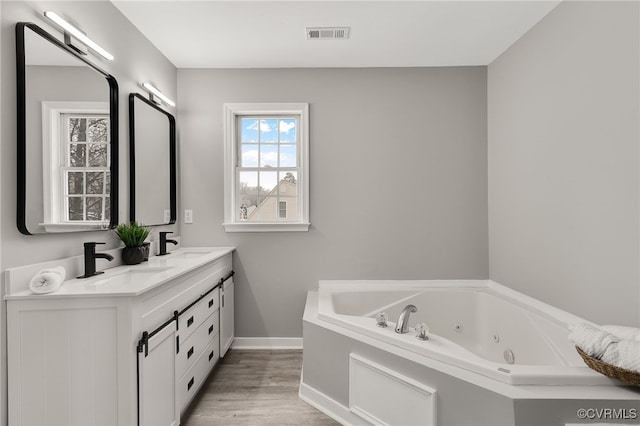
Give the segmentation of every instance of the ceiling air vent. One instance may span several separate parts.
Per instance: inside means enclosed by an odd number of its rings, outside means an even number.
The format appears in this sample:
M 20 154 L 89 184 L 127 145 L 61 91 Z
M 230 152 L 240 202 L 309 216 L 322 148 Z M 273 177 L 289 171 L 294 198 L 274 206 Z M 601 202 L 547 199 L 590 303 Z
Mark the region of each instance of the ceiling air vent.
M 339 39 L 348 39 L 349 37 L 350 27 L 307 27 L 306 30 L 307 40 L 316 40 Z

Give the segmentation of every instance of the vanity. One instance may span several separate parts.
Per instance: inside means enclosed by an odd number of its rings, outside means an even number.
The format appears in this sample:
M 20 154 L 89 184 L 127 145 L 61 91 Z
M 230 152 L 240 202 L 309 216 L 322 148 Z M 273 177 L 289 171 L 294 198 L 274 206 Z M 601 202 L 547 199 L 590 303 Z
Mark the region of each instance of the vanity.
M 55 262 L 55 266 L 63 265 L 67 271 L 67 279 L 57 291 L 47 294 L 31 294 L 28 283 L 34 271 L 54 266 L 54 261 L 6 271 L 8 374 L 8 406 L 9 424 L 122 425 L 179 425 L 180 417 L 233 340 L 234 296 L 232 258 L 233 247 L 225 248 L 180 248 L 165 256 L 154 256 L 142 264 L 131 266 L 116 266 L 93 278 L 75 279 L 82 269 L 80 256 Z

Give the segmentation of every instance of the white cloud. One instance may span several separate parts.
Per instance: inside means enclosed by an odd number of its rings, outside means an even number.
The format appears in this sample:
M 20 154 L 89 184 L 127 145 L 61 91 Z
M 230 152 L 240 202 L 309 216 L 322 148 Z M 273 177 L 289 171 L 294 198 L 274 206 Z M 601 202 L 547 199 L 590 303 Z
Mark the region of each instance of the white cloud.
M 280 125 L 279 126 L 280 132 L 285 133 L 287 133 L 295 127 L 295 122 L 293 121 L 280 121 Z
M 248 150 L 242 152 L 242 165 L 246 167 L 256 167 L 258 164 L 258 150 Z
M 275 130 L 268 124 L 270 123 L 264 120 L 260 120 L 260 130 L 263 132 L 270 132 L 273 130 Z
M 270 125 L 271 124 L 267 121 L 263 120 L 254 120 L 250 125 L 246 126 L 246 129 L 251 130 L 258 130 L 258 122 L 260 131 L 265 132 L 270 132 L 274 130 L 274 126 Z
M 262 159 L 263 165 L 266 164 L 273 166 L 277 166 L 278 154 L 277 152 L 262 152 L 261 157 L 262 155 Z

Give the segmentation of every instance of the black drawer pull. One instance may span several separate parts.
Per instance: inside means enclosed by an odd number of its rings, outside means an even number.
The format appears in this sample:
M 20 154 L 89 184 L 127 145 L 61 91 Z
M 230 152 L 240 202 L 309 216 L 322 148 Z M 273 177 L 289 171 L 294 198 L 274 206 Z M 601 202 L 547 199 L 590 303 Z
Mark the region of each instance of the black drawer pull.
M 212 307 L 214 302 L 212 298 L 208 303 L 208 307 L 210 308 Z
M 188 392 L 190 390 L 194 383 L 194 377 L 192 377 L 188 383 L 187 388 Z
M 209 359 L 210 362 L 211 360 L 212 359 L 214 355 L 214 351 L 212 351 L 209 355 L 208 359 Z
M 187 359 L 188 359 L 193 355 L 194 351 L 194 347 L 192 346 L 187 353 Z
M 193 324 L 194 320 L 194 318 L 192 315 L 187 321 L 187 327 L 189 327 Z
M 214 328 L 214 327 L 215 326 L 211 325 L 208 330 L 208 334 L 211 334 L 213 332 Z

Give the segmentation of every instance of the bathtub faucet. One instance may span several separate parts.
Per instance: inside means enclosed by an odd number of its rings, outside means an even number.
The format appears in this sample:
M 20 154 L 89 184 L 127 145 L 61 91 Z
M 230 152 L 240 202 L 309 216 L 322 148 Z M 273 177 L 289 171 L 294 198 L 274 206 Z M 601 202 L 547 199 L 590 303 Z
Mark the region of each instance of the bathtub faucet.
M 409 303 L 409 305 L 405 306 L 400 315 L 396 324 L 395 332 L 401 334 L 408 333 L 409 319 L 410 313 L 417 313 L 417 307 Z

